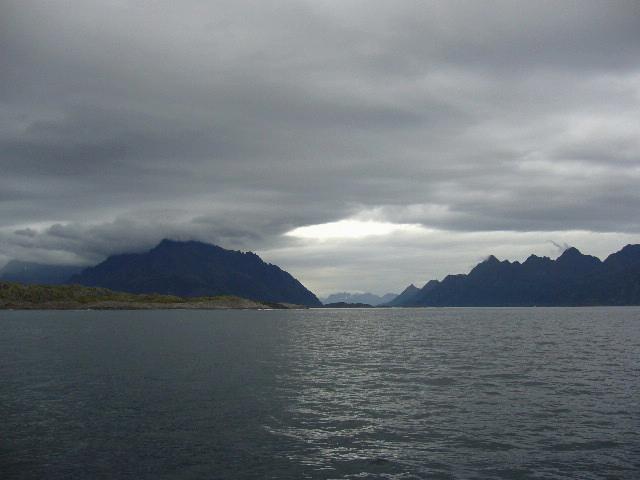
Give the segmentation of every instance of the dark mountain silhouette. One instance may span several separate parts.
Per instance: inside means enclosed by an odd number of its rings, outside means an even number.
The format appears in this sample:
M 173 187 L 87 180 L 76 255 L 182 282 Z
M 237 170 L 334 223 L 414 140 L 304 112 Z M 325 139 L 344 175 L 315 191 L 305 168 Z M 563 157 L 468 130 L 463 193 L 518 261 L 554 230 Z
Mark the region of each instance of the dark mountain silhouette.
M 492 255 L 473 268 L 468 274 L 449 275 L 441 281 L 432 281 L 400 306 L 568 306 L 591 305 L 640 305 L 640 245 L 628 245 L 620 251 L 609 256 L 604 262 L 593 256 L 583 254 L 575 248 L 568 248 L 556 260 L 532 255 L 523 262 L 500 261 Z
M 10 260 L 0 271 L 0 280 L 31 285 L 37 284 L 42 285 L 53 285 L 64 284 L 71 276 L 80 272 L 84 267 L 80 266 L 62 265 L 53 265 L 15 260 Z
M 98 265 L 86 269 L 71 278 L 71 282 L 87 286 L 98 286 L 121 292 L 170 294 L 185 297 L 233 295 L 258 301 L 288 303 L 310 306 L 320 306 L 320 301 L 295 278 L 275 265 L 265 263 L 255 253 L 227 250 L 217 246 L 196 241 L 180 242 L 165 239 L 153 249 L 145 253 L 113 255 Z
M 412 298 L 421 290 L 413 284 L 408 285 L 401 293 L 391 300 L 385 303 L 384 306 L 403 306 L 410 303 Z
M 389 293 L 381 296 L 370 293 L 355 293 L 341 292 L 332 294 L 322 300 L 322 304 L 337 303 L 360 303 L 375 306 L 387 303 L 397 297 L 397 294 Z

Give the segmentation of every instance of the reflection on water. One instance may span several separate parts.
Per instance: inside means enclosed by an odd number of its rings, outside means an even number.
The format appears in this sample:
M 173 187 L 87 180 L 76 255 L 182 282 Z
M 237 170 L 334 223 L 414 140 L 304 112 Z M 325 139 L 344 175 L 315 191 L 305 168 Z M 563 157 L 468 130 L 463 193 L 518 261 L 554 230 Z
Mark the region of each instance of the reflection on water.
M 636 401 L 640 385 L 640 308 L 600 309 L 466 309 L 330 310 L 239 312 L 5 312 L 0 314 L 0 406 L 7 432 L 0 441 L 0 470 L 8 473 L 1 478 L 493 478 L 638 478 L 640 467 L 640 402 Z

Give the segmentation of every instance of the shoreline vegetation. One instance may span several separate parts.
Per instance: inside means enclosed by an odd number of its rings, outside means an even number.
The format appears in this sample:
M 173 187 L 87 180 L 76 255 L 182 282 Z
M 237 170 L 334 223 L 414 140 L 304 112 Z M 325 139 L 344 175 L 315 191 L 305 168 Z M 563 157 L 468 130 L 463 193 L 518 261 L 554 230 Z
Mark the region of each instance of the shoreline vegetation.
M 223 309 L 301 309 L 309 307 L 287 303 L 261 302 L 230 295 L 226 295 L 202 297 L 181 297 L 172 295 L 150 294 L 133 294 L 120 292 L 98 287 L 88 287 L 77 285 L 27 285 L 11 282 L 0 282 L 0 310 L 142 310 L 175 309 L 200 309 L 204 310 Z

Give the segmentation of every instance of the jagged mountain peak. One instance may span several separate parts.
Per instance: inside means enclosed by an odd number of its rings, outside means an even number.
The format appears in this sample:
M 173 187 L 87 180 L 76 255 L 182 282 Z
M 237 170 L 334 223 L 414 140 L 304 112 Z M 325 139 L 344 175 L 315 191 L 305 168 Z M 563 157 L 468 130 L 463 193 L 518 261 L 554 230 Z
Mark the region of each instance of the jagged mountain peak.
M 404 289 L 401 294 L 404 294 L 410 292 L 417 291 L 420 289 L 417 287 L 412 283 Z
M 492 254 L 493 255 L 489 255 L 482 263 L 491 264 L 496 264 L 501 263 L 499 259 L 495 256 Z
M 440 283 L 425 287 L 405 305 L 410 306 L 495 306 L 626 305 L 640 305 L 640 245 L 628 245 L 618 252 L 609 256 L 605 262 L 594 256 L 582 254 L 576 247 L 567 248 L 556 260 L 530 255 L 524 263 L 504 261 L 500 262 L 493 254 L 477 265 L 467 274 L 448 275 Z
M 566 248 L 558 258 L 558 260 L 563 259 L 584 256 L 576 247 L 568 247 L 570 248 Z

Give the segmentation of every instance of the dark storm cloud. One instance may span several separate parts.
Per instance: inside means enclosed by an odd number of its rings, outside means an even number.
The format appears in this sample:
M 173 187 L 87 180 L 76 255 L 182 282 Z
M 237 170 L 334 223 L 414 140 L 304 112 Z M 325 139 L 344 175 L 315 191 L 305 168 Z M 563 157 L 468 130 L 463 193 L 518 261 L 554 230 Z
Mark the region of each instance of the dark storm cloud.
M 309 248 L 281 234 L 302 225 L 318 224 L 356 216 L 458 232 L 546 232 L 578 231 L 634 235 L 640 232 L 638 182 L 640 178 L 640 4 L 635 1 L 604 2 L 310 1 L 65 1 L 0 1 L 0 260 L 14 257 L 89 262 L 118 251 L 147 248 L 164 236 L 215 241 L 228 247 L 272 252 L 274 258 L 297 258 L 301 273 L 312 271 L 304 255 L 314 258 Z M 338 246 L 324 258 L 346 263 L 347 247 Z

